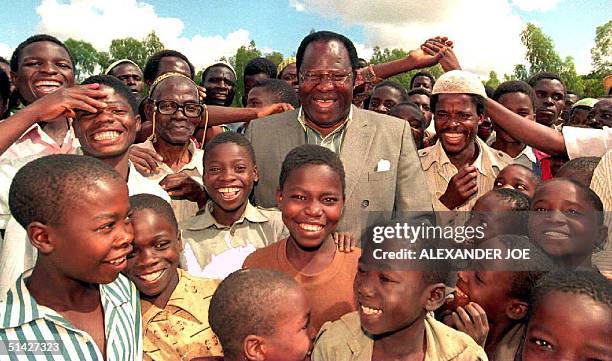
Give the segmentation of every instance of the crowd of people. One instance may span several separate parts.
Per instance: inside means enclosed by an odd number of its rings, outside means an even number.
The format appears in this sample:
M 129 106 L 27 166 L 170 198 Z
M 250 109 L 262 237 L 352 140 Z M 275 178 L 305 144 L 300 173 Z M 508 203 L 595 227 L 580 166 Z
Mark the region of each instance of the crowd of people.
M 359 58 L 352 40 L 334 32 L 318 31 L 305 36 L 293 56 L 276 65 L 266 58 L 255 58 L 245 65 L 243 107 L 233 107 L 238 74 L 230 64 L 220 61 L 204 69 L 200 85 L 194 81 L 196 70 L 185 54 L 167 49 L 151 55 L 143 69 L 131 59 L 118 59 L 100 74 L 75 84 L 74 58 L 64 43 L 50 35 L 34 35 L 18 45 L 9 61 L 0 58 L 0 353 L 9 360 L 337 360 L 482 360 L 612 360 L 612 251 L 608 244 L 612 204 L 612 76 L 603 79 L 607 93 L 596 99 L 573 94 L 556 73 L 535 73 L 527 82 L 512 80 L 488 90 L 475 74 L 462 70 L 450 39 L 440 36 L 429 39 L 402 59 L 374 65 Z M 387 232 L 383 243 L 372 237 L 377 227 L 391 228 L 400 224 L 413 229 L 428 226 L 480 229 L 480 236 L 467 238 L 416 236 L 411 240 Z M 528 258 L 467 260 L 404 258 L 392 255 L 426 253 L 435 248 L 457 251 L 496 250 L 504 254 L 529 249 Z M 408 89 L 389 77 L 417 69 Z M 437 79 L 424 69 L 438 64 L 445 72 Z

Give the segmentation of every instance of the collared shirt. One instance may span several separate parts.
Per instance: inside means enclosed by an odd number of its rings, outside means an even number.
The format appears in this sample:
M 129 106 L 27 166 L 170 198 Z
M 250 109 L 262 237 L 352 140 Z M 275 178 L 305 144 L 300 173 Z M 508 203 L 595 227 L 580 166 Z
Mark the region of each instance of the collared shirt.
M 25 280 L 31 275 L 30 271 L 23 274 L 8 292 L 5 301 L 0 302 L 0 340 L 5 341 L 58 342 L 57 354 L 53 355 L 36 352 L 28 352 L 19 355 L 15 354 L 10 355 L 10 360 L 77 360 L 81 361 L 92 360 L 104 360 L 101 351 L 88 333 L 76 328 L 55 310 L 38 304 L 26 287 Z M 138 291 L 132 282 L 120 274 L 117 279 L 109 284 L 99 285 L 101 301 L 104 314 L 104 327 L 106 343 L 106 355 L 108 361 L 142 360 L 141 313 Z
M 203 165 L 203 150 L 197 148 L 194 142 L 190 141 L 188 151 L 190 152 L 191 158 L 189 162 L 181 167 L 178 172 L 174 172 L 167 164 L 157 161 L 160 172 L 156 174 L 142 174 L 145 178 L 158 184 L 167 176 L 173 174 L 181 172 L 186 174 L 189 176 L 199 184 L 202 185 Z M 195 215 L 199 209 L 197 202 L 193 202 L 189 200 L 172 199 L 171 203 L 178 222 L 181 222 Z M 147 149 L 155 151 L 153 143 L 149 140 L 143 142 L 140 146 Z
M 349 113 L 346 120 L 329 134 L 325 136 L 321 135 L 318 131 L 309 126 L 306 121 L 306 117 L 302 107 L 300 107 L 298 114 L 298 121 L 304 129 L 306 140 L 306 144 L 310 144 L 319 145 L 331 150 L 337 154 L 340 154 L 340 152 L 344 136 L 348 124 L 352 118 L 353 110 L 353 105 L 351 105 Z
M 362 331 L 358 312 L 353 312 L 342 316 L 340 320 L 324 324 L 317 337 L 311 359 L 315 361 L 371 361 L 374 347 L 374 340 Z M 467 334 L 453 329 L 434 319 L 431 315 L 427 314 L 423 320 L 425 327 L 425 361 L 484 361 L 488 360 L 484 350 Z
M 213 204 L 210 200 L 205 207 L 195 216 L 180 224 L 184 248 L 181 258 L 181 267 L 193 275 L 216 279 L 223 279 L 232 272 L 241 268 L 246 257 L 258 248 L 262 248 L 288 236 L 288 232 L 282 221 L 281 212 L 275 209 L 266 209 L 255 207 L 248 203 L 242 216 L 231 226 L 222 225 L 217 222 L 212 214 Z
M 438 200 L 445 192 L 452 177 L 459 172 L 457 168 L 451 163 L 440 141 L 434 145 L 419 151 L 419 155 L 422 167 L 426 174 L 428 186 L 433 198 L 432 202 L 436 211 L 450 211 Z M 493 149 L 486 145 L 483 141 L 476 137 L 476 144 L 479 151 L 479 155 L 473 165 L 476 166 L 478 172 L 476 180 L 477 184 L 477 193 L 466 202 L 453 210 L 467 212 L 472 208 L 478 198 L 493 189 L 495 179 L 500 171 L 506 166 L 512 163 L 512 158 L 503 152 Z
M 219 283 L 219 280 L 203 279 L 189 275 L 186 271 L 178 269 L 179 281 L 166 306 L 162 309 L 144 299 L 141 299 L 143 326 L 143 344 L 144 360 L 190 360 L 198 356 L 223 356 L 221 345 L 218 339 L 211 329 L 208 322 L 208 311 L 211 298 Z
M 608 239 L 602 251 L 594 253 L 592 259 L 593 264 L 597 266 L 603 275 L 612 280 L 612 150 L 609 150 L 603 157 L 593 172 L 593 176 L 591 182 L 590 187 L 600 198 L 603 204 L 604 216 L 604 222 L 608 229 Z
M 43 131 L 39 124 L 34 124 L 14 143 L 0 156 L 0 160 L 5 161 L 13 161 L 22 158 L 33 156 L 41 157 L 54 154 L 75 154 L 80 144 L 74 133 L 72 126 L 69 126 L 66 134 L 61 144 L 57 144 L 47 133 Z
M 612 128 L 606 127 L 604 125 L 603 129 L 581 128 L 577 127 L 565 126 L 562 131 L 568 156 L 572 159 L 579 157 L 597 156 L 601 157 L 608 151 L 612 149 Z

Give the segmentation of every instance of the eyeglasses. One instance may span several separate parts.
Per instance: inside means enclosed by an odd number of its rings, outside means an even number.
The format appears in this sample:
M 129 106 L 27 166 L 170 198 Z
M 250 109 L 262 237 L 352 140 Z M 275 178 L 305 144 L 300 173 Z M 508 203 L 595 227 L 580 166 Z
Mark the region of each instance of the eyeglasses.
M 352 69 L 343 69 L 339 70 L 316 70 L 300 72 L 300 77 L 303 83 L 313 84 L 318 84 L 322 83 L 325 78 L 329 79 L 332 83 L 337 84 L 341 84 L 347 81 L 352 75 Z
M 195 103 L 187 103 L 183 105 L 179 105 L 177 102 L 168 100 L 152 100 L 154 105 L 156 109 L 160 114 L 167 115 L 173 115 L 180 109 L 186 117 L 192 118 L 196 118 L 200 116 L 205 108 L 201 104 Z

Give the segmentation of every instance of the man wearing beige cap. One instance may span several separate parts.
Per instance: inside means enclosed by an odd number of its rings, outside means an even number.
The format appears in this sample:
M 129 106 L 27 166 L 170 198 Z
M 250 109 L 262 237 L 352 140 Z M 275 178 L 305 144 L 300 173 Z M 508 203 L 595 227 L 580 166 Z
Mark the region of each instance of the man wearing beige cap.
M 144 93 L 144 83 L 142 70 L 140 68 L 136 63 L 128 59 L 120 59 L 109 65 L 104 74 L 116 77 L 129 87 L 133 94 L 139 99 L 143 97 Z
M 479 197 L 492 189 L 497 174 L 513 160 L 505 153 L 492 149 L 477 137 L 478 126 L 482 123 L 486 108 L 486 95 L 484 87 L 476 76 L 466 71 L 455 70 L 446 73 L 437 80 L 432 91 L 431 104 L 436 132 L 439 136 L 439 141 L 434 145 L 419 151 L 422 168 L 425 172 L 429 189 L 433 197 L 434 209 L 440 211 L 469 211 Z

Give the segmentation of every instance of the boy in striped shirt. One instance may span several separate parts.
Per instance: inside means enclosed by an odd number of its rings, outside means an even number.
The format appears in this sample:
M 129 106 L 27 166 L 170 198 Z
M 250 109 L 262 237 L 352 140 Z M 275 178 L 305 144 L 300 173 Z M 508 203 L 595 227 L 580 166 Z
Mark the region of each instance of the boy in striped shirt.
M 135 286 L 120 273 L 127 265 L 126 256 L 132 250 L 133 230 L 131 223 L 127 185 L 120 175 L 109 166 L 93 158 L 75 155 L 51 155 L 30 162 L 17 173 L 10 187 L 9 206 L 14 217 L 27 231 L 29 239 L 39 253 L 34 269 L 25 272 L 2 298 L 0 305 L 0 358 L 14 360 L 142 360 L 140 304 Z

